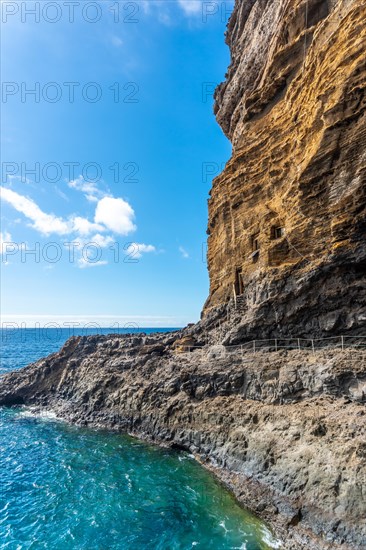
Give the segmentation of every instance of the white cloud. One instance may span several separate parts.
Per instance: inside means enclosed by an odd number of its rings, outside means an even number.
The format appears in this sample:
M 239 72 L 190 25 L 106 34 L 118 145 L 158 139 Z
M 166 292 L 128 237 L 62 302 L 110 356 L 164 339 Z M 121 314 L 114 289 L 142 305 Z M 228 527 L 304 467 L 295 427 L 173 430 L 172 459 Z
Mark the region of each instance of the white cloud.
M 105 236 L 98 233 L 89 237 L 78 237 L 73 240 L 72 243 L 76 248 L 78 257 L 76 266 L 82 269 L 90 267 L 100 266 L 108 264 L 108 261 L 101 259 L 102 255 L 100 249 L 98 252 L 98 247 L 101 249 L 106 248 L 116 242 L 114 238 L 108 235 Z
M 120 198 L 105 197 L 99 201 L 96 208 L 94 222 L 105 225 L 110 230 L 121 235 L 127 235 L 137 229 L 133 221 L 135 217 L 134 211 L 129 203 Z
M 76 253 L 79 258 L 77 262 L 78 267 L 83 268 L 105 265 L 109 263 L 97 256 L 94 261 L 84 256 L 83 248 L 93 244 L 102 249 L 112 245 L 116 242 L 112 235 L 106 232 L 121 235 L 128 235 L 137 229 L 134 223 L 135 213 L 129 203 L 121 198 L 106 196 L 98 200 L 95 211 L 94 222 L 83 217 L 72 215 L 67 220 L 57 216 L 43 212 L 33 200 L 17 193 L 8 188 L 0 187 L 2 199 L 11 205 L 33 223 L 29 225 L 44 236 L 55 234 L 62 236 L 69 235 L 76 246 Z M 156 252 L 154 245 L 133 242 L 126 245 L 125 250 L 132 260 L 141 258 L 144 253 Z M 84 182 L 74 180 L 72 187 L 85 191 Z M 1 236 L 1 243 L 11 241 L 11 234 L 5 231 Z
M 172 26 L 174 23 L 174 12 L 171 8 L 177 6 L 187 17 L 196 16 L 202 13 L 202 4 L 203 0 L 175 0 L 171 2 L 167 2 L 163 0 L 154 0 L 153 2 L 150 0 L 141 0 L 139 4 L 140 7 L 145 14 L 151 16 L 155 16 L 160 23 L 166 26 Z
M 52 214 L 48 214 L 42 211 L 34 201 L 11 190 L 1 186 L 0 190 L 2 199 L 7 202 L 33 222 L 31 226 L 45 236 L 55 233 L 61 235 L 65 235 L 70 233 L 70 223 Z
M 187 15 L 195 15 L 201 13 L 202 9 L 202 1 L 200 0 L 178 0 L 179 5 Z
M 105 227 L 104 227 L 99 224 L 98 224 L 91 222 L 87 219 L 82 217 L 77 216 L 73 218 L 73 230 L 81 235 L 88 235 L 93 232 L 96 231 L 105 231 Z
M 98 189 L 98 188 L 95 182 L 90 182 L 84 179 L 85 178 L 81 175 L 75 179 L 68 182 L 68 186 L 73 189 L 83 192 L 86 198 L 90 202 L 98 202 L 99 199 L 107 195 L 105 191 Z
M 110 236 L 105 236 L 98 234 L 96 234 L 90 238 L 90 243 L 94 243 L 101 247 L 101 248 L 105 248 L 115 242 L 115 240 Z
M 126 250 L 127 256 L 130 256 L 131 260 L 137 259 L 141 258 L 144 253 L 156 252 L 156 248 L 152 245 L 148 245 L 141 243 L 131 243 L 127 246 Z
M 61 235 L 76 233 L 82 236 L 86 236 L 94 232 L 102 232 L 108 229 L 120 235 L 127 235 L 137 229 L 133 221 L 135 216 L 133 208 L 123 198 L 105 197 L 98 201 L 95 212 L 95 221 L 94 223 L 85 218 L 78 216 L 74 216 L 67 220 L 57 216 L 43 212 L 34 201 L 7 188 L 1 187 L 1 198 L 12 206 L 32 222 L 31 226 L 43 235 L 47 236 L 53 233 Z
M 76 247 L 76 249 L 79 256 L 76 266 L 82 269 L 107 265 L 109 261 L 101 259 L 103 254 L 98 249 L 106 248 L 116 241 L 110 236 L 106 236 L 98 234 L 98 233 L 89 237 L 78 237 L 72 242 Z
M 0 232 L 0 246 L 2 250 L 2 245 L 5 243 L 13 242 L 12 239 L 11 235 L 9 232 L 5 231 L 6 232 Z
M 0 233 L 0 257 L 4 257 L 11 256 L 27 248 L 27 244 L 24 242 L 18 243 L 14 241 L 10 233 L 6 231 Z M 3 259 L 3 265 L 8 265 L 10 264 L 9 260 Z
M 179 245 L 179 250 L 183 258 L 188 259 L 190 257 L 188 252 L 186 251 L 184 247 L 180 246 Z
M 109 263 L 105 260 L 100 260 L 95 262 L 91 262 L 83 257 L 78 259 L 78 266 L 81 270 L 82 269 L 93 267 L 97 267 L 105 265 L 106 265 Z
M 76 237 L 72 242 L 78 249 L 85 247 L 90 244 L 91 245 L 96 245 L 102 248 L 105 248 L 114 243 L 115 243 L 115 239 L 110 235 L 105 236 L 98 234 L 88 237 Z
M 18 175 L 7 175 L 7 178 L 11 181 L 8 183 L 12 184 L 15 181 L 19 181 L 19 182 L 28 184 L 32 183 L 31 180 L 24 176 Z
M 2 256 L 6 250 L 6 246 L 3 246 L 7 244 L 7 243 L 11 243 L 13 242 L 10 233 L 5 231 L 6 232 L 0 232 L 0 256 Z M 5 262 L 6 265 L 9 262 Z

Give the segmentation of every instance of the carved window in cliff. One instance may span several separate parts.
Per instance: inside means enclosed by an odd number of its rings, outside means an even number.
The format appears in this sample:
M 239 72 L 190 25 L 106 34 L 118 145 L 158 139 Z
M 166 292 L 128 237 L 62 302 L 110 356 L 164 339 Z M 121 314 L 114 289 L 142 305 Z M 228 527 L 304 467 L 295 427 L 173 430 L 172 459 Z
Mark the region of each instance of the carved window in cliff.
M 241 268 L 237 268 L 235 274 L 235 291 L 236 295 L 240 295 L 243 294 L 244 290 L 244 288 L 242 276 L 242 270 Z
M 282 238 L 285 234 L 285 228 L 280 226 L 272 226 L 271 231 L 271 239 L 278 239 Z

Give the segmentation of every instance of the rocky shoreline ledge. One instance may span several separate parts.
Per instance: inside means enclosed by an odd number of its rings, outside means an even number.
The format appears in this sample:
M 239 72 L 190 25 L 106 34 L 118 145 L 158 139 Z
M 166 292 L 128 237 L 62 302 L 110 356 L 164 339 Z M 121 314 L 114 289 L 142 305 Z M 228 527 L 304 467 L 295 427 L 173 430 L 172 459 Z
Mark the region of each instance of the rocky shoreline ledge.
M 240 503 L 268 523 L 287 549 L 362 549 L 366 539 L 366 441 L 365 437 L 366 399 L 366 352 L 358 350 L 289 351 L 245 353 L 218 345 L 206 345 L 181 353 L 188 338 L 187 330 L 166 334 L 71 337 L 60 351 L 22 369 L 2 376 L 0 380 L 0 406 L 32 405 L 40 412 L 47 410 L 72 423 L 118 430 L 155 443 L 188 450 L 217 475 L 220 480 L 233 491 Z

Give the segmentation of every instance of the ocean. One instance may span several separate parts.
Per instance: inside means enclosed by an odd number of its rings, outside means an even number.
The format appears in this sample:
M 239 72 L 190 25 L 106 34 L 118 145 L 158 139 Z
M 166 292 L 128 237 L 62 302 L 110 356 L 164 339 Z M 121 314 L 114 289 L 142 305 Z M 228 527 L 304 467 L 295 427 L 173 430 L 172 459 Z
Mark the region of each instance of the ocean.
M 23 407 L 11 409 L 0 408 L 0 548 L 12 550 L 187 550 L 192 548 L 206 550 L 266 550 L 279 547 L 264 524 L 237 504 L 234 498 L 202 467 L 187 453 L 163 449 L 140 442 L 128 436 L 114 434 L 107 431 L 75 427 L 59 421 L 51 415 L 35 416 L 30 408 Z M 19 368 L 57 350 L 71 334 L 69 329 L 49 329 L 43 334 L 31 329 L 1 331 L 2 349 L 0 374 Z M 111 333 L 112 329 L 89 329 L 88 333 Z M 156 332 L 156 329 L 140 329 L 144 332 Z

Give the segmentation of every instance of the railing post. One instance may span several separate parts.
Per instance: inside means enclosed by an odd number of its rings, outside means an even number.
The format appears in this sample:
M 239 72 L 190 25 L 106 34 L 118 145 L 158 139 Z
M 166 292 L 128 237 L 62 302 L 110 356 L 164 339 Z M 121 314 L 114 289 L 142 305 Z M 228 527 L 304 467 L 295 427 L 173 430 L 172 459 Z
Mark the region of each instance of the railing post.
M 344 337 L 342 334 L 341 339 L 341 347 L 343 351 L 344 349 Z
M 300 338 L 298 338 L 298 350 L 301 350 Z
M 312 348 L 313 354 L 315 354 L 315 350 L 314 341 L 312 338 L 311 342 L 312 344 Z
M 277 338 L 276 340 L 275 338 L 275 350 L 277 353 L 278 349 Z

